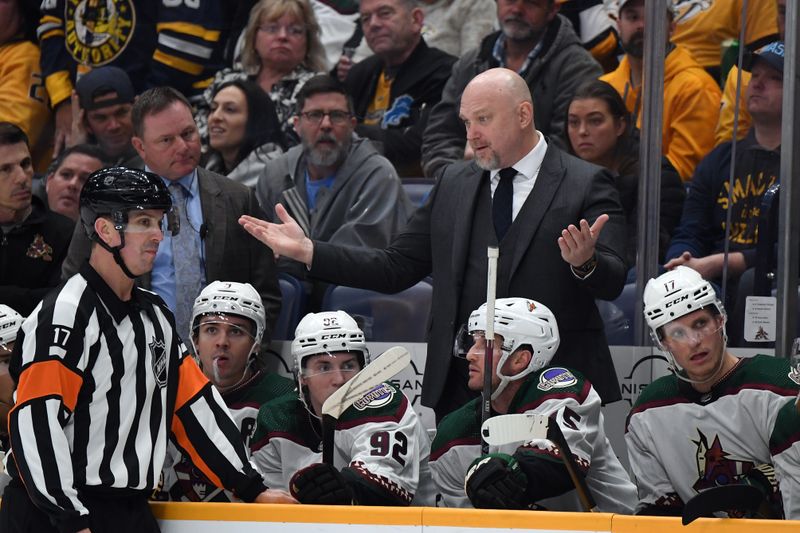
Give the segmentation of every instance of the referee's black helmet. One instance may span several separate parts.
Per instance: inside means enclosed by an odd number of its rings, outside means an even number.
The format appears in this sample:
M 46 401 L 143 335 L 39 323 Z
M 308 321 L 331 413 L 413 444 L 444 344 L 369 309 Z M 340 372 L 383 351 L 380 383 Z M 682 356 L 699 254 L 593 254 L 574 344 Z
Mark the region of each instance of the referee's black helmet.
M 95 220 L 101 216 L 110 216 L 117 230 L 122 231 L 128 221 L 128 211 L 134 210 L 159 209 L 169 213 L 172 207 L 172 200 L 168 189 L 161 178 L 157 175 L 146 171 L 121 167 L 114 167 L 99 170 L 91 174 L 82 189 L 80 197 L 80 215 L 83 226 L 90 239 L 96 240 L 97 236 L 94 229 Z

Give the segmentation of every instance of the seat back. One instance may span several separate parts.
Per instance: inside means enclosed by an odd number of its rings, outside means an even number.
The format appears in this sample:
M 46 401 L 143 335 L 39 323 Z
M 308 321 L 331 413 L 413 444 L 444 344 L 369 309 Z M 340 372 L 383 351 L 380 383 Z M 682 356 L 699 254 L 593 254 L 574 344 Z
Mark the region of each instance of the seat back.
M 367 341 L 382 342 L 426 342 L 432 294 L 432 285 L 424 280 L 410 288 L 395 294 L 385 294 L 369 290 L 333 285 L 328 288 L 323 298 L 322 311 L 343 310 L 352 316 L 363 330 Z
M 294 331 L 305 310 L 306 304 L 306 296 L 304 288 L 301 282 L 292 276 L 284 273 L 279 273 L 278 278 L 282 299 L 282 303 L 280 312 L 275 324 L 272 335 L 272 340 L 292 340 L 294 337 Z

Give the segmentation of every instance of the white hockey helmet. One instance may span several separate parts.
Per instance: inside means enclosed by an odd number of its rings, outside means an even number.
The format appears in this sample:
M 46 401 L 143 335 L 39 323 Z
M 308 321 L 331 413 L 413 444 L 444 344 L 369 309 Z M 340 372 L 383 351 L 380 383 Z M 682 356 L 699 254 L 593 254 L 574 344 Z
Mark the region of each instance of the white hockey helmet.
M 649 280 L 644 290 L 643 298 L 645 319 L 650 329 L 652 338 L 661 349 L 665 349 L 660 338 L 659 329 L 674 320 L 708 306 L 713 306 L 719 314 L 725 318 L 725 311 L 721 302 L 717 297 L 713 286 L 696 271 L 686 266 L 679 266 L 672 270 L 667 272 L 654 279 Z M 723 335 L 726 339 L 724 326 Z
M 342 352 L 356 352 L 362 369 L 370 362 L 369 352 L 367 348 L 364 334 L 354 319 L 344 311 L 328 311 L 307 314 L 296 327 L 294 339 L 291 345 L 292 356 L 294 360 L 294 371 L 297 382 L 299 398 L 313 416 L 317 416 L 309 404 L 301 379 L 303 375 L 304 359 L 315 355 Z
M 301 320 L 296 328 L 294 339 L 291 344 L 292 356 L 294 360 L 296 374 L 300 374 L 303 367 L 303 360 L 313 355 L 336 352 L 356 352 L 361 354 L 360 361 L 362 368 L 369 363 L 369 355 L 364 335 L 355 320 L 344 311 L 328 311 L 317 313 L 309 313 Z
M 518 380 L 548 365 L 557 351 L 560 341 L 558 327 L 552 311 L 544 305 L 533 300 L 516 297 L 497 299 L 495 303 L 494 332 L 503 337 L 502 354 L 497 366 L 497 376 L 502 380 L 492 396 L 494 398 L 498 396 L 510 381 Z M 507 376 L 503 374 L 502 367 L 510 355 L 522 346 L 530 346 L 532 357 L 528 367 L 517 375 Z M 468 321 L 468 330 L 470 334 L 486 330 L 486 315 L 487 307 L 485 303 L 471 314 Z
M 192 315 L 192 333 L 199 326 L 199 317 L 208 314 L 235 315 L 249 319 L 255 324 L 254 351 L 258 351 L 266 325 L 266 319 L 265 310 L 260 295 L 252 285 L 247 283 L 220 281 L 213 281 L 204 288 L 195 300 Z
M 4 304 L 0 304 L 0 347 L 6 349 L 6 345 L 16 340 L 18 332 L 24 320 L 22 316 L 12 308 Z

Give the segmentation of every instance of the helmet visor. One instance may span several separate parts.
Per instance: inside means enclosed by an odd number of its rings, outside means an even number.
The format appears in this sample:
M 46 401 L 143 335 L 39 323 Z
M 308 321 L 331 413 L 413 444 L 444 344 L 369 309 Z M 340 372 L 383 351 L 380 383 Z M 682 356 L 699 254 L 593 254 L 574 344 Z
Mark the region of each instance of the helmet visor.
M 159 231 L 162 234 L 166 232 L 167 220 L 165 215 L 158 216 L 154 214 L 156 211 L 146 210 L 148 211 L 139 211 L 135 210 L 129 212 L 128 220 L 125 226 L 125 232 L 130 233 L 146 233 Z
M 340 373 L 349 380 L 362 369 L 361 358 L 360 352 L 324 352 L 307 357 L 304 361 L 304 366 L 300 371 L 300 375 L 305 378 L 309 378 L 334 373 Z
M 707 337 L 715 334 L 721 330 L 725 322 L 724 316 L 720 314 L 712 316 L 701 315 L 688 324 L 676 320 L 666 324 L 662 328 L 662 342 L 668 348 L 675 348 L 691 346 L 699 344 Z

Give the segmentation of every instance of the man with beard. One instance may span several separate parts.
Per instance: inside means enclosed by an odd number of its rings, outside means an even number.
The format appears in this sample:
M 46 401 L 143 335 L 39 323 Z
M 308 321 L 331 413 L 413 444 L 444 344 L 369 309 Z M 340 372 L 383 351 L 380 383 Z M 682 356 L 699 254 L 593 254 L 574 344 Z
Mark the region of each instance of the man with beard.
M 620 399 L 619 385 L 594 298 L 615 299 L 623 288 L 626 267 L 622 256 L 625 244 L 625 221 L 610 172 L 562 152 L 536 128 L 530 91 L 524 79 L 511 70 L 496 68 L 479 74 L 467 86 L 461 99 L 459 116 L 465 126 L 475 160 L 449 165 L 438 180 L 427 202 L 415 212 L 405 228 L 393 237 L 389 246 L 381 250 L 348 247 L 310 239 L 280 204 L 275 209 L 281 225 L 242 216 L 241 225 L 278 255 L 291 257 L 309 267 L 311 276 L 331 282 L 387 292 L 400 292 L 432 274 L 433 292 L 422 403 L 435 409 L 438 418 L 461 406 L 476 395 L 467 388 L 467 362 L 450 357 L 457 329 L 483 301 L 487 282 L 487 246 L 499 241 L 496 293 L 498 298 L 516 296 L 535 299 L 552 310 L 562 329 L 562 341 L 553 363 L 570 367 L 587 376 L 605 403 Z
M 438 176 L 448 163 L 473 157 L 469 146 L 465 146 L 465 128 L 458 115 L 461 95 L 469 81 L 478 74 L 491 68 L 502 67 L 513 70 L 523 77 L 528 85 L 537 109 L 536 126 L 556 146 L 565 147 L 565 121 L 569 103 L 577 88 L 585 82 L 597 78 L 603 72 L 600 66 L 584 48 L 569 21 L 558 13 L 559 7 L 555 0 L 497 0 L 497 17 L 501 30 L 486 36 L 478 48 L 466 52 L 453 66 L 451 76 L 443 90 L 441 100 L 431 111 L 423 137 L 422 152 L 422 166 L 426 176 Z
M 669 41 L 674 28 L 673 9 L 669 3 L 664 23 L 668 24 L 666 54 L 664 68 L 664 99 L 662 145 L 662 151 L 685 182 L 690 179 L 698 162 L 714 148 L 714 131 L 709 126 L 718 122 L 721 93 L 719 86 L 686 49 Z M 643 52 L 644 48 L 645 14 L 644 0 L 620 0 L 619 5 L 617 23 L 621 43 L 626 53 L 616 70 L 599 78 L 613 86 L 622 97 L 636 127 L 641 127 L 642 83 L 644 65 Z
M 311 239 L 343 245 L 378 248 L 388 245 L 391 235 L 403 227 L 411 213 L 412 206 L 391 163 L 378 153 L 370 141 L 354 134 L 355 124 L 352 102 L 341 83 L 327 75 L 318 75 L 307 82 L 297 95 L 298 116 L 294 118 L 295 128 L 301 139 L 301 145 L 296 146 L 280 157 L 268 163 L 258 181 L 256 195 L 269 220 L 278 222 L 274 207 L 280 203 L 298 222 L 304 234 Z M 279 269 L 303 279 L 306 269 L 302 264 L 283 258 L 278 263 Z M 317 296 L 319 291 L 311 290 Z

